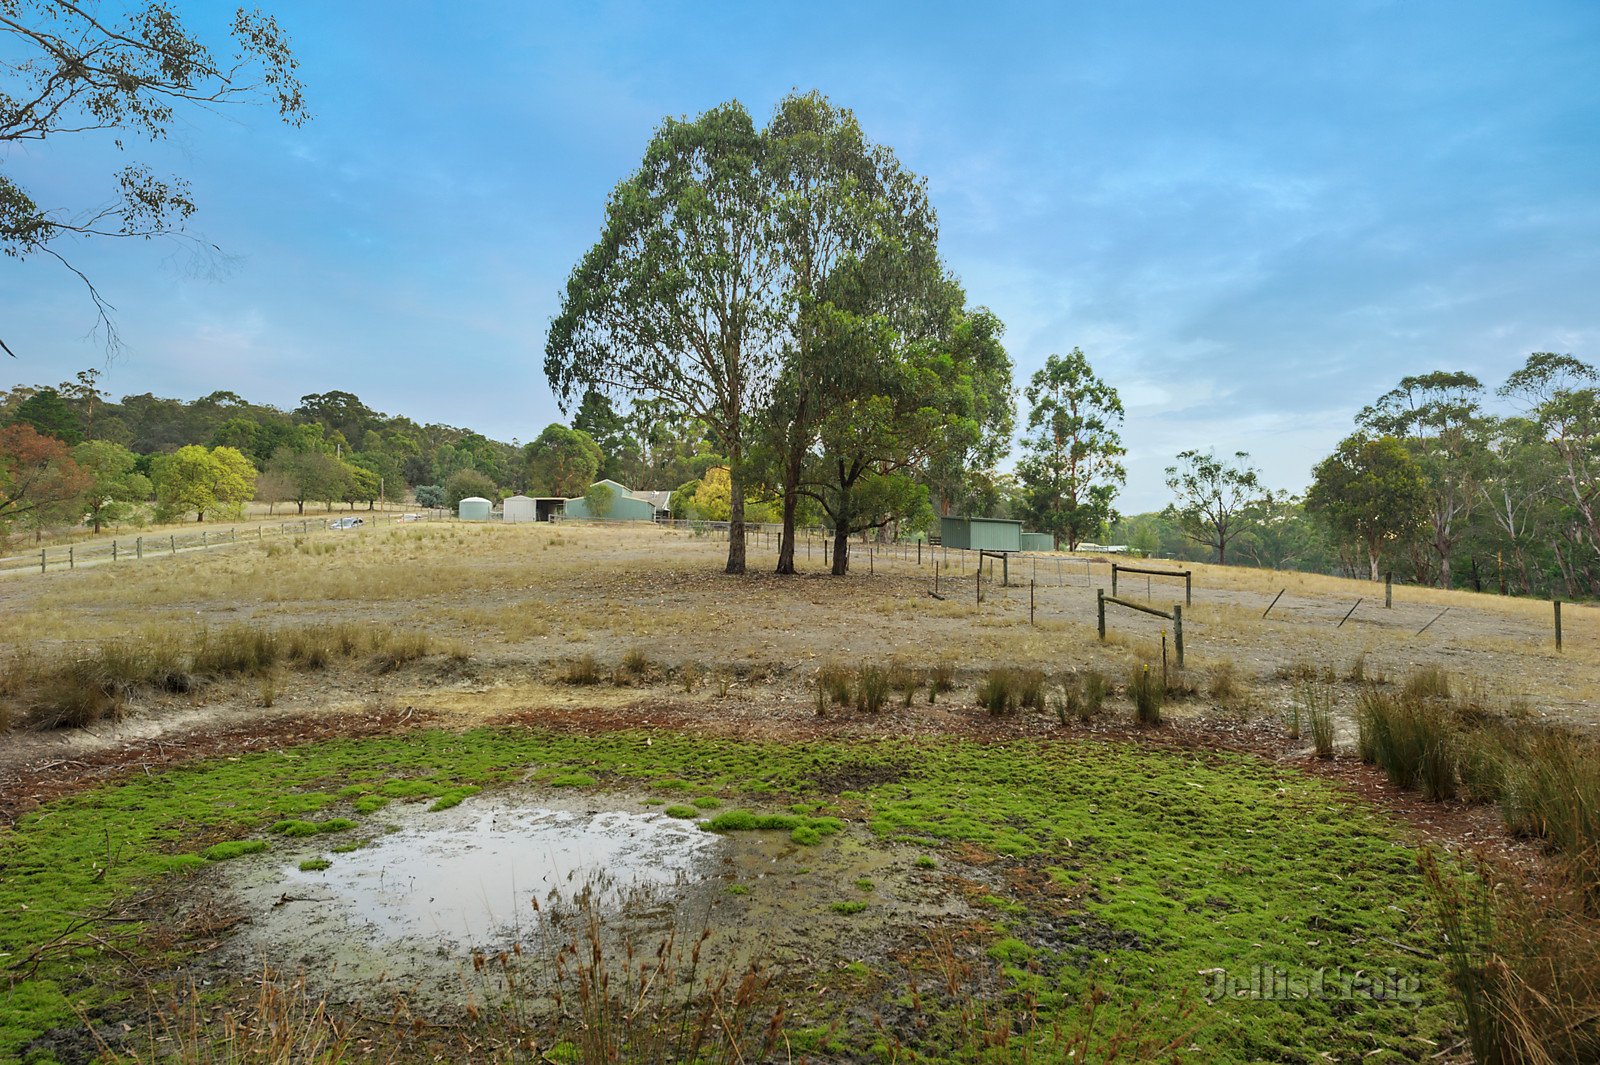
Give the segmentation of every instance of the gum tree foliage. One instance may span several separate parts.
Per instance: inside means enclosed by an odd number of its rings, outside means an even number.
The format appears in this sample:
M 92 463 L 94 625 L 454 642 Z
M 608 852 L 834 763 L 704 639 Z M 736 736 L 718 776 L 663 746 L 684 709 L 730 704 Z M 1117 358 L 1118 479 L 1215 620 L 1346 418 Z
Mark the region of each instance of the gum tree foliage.
M 588 486 L 583 495 L 588 516 L 597 519 L 603 519 L 609 516 L 614 506 L 616 499 L 616 491 L 609 485 L 597 482 Z
M 781 495 L 782 526 L 777 573 L 794 573 L 795 521 L 807 459 L 814 449 L 827 405 L 838 400 L 839 358 L 857 355 L 827 341 L 836 334 L 845 274 L 860 273 L 860 261 L 887 245 L 924 249 L 930 258 L 938 233 L 922 182 L 903 170 L 890 150 L 869 143 L 854 115 L 815 92 L 790 95 L 780 102 L 765 132 L 765 158 L 784 297 L 783 377 L 765 417 L 768 474 Z
M 445 493 L 442 485 L 417 485 L 414 490 L 415 497 L 419 506 L 430 508 L 439 508 L 445 506 Z
M 545 372 L 563 407 L 588 391 L 660 398 L 705 423 L 729 461 L 735 490 L 726 572 L 744 573 L 743 486 L 749 419 L 766 405 L 776 376 L 781 316 L 769 190 L 763 171 L 763 141 L 744 107 L 729 102 L 690 120 L 666 119 L 653 136 L 639 168 L 612 191 L 600 239 L 573 270 L 547 340 Z
M 1342 440 L 1333 454 L 1316 465 L 1305 505 L 1344 539 L 1357 542 L 1366 553 L 1370 580 L 1378 580 L 1383 555 L 1390 544 L 1402 541 L 1427 522 L 1430 498 L 1423 472 L 1403 443 L 1392 436 L 1376 437 L 1359 433 Z
M 56 389 L 45 388 L 37 391 L 18 406 L 15 415 L 16 421 L 32 425 L 40 433 L 57 438 L 70 445 L 75 445 L 84 439 L 81 419 Z
M 90 478 L 73 460 L 65 443 L 53 437 L 43 435 L 26 423 L 16 423 L 0 429 L 0 532 L 17 520 L 31 520 L 35 526 L 42 524 L 42 519 L 76 504 L 90 484 Z
M 1117 519 L 1112 503 L 1127 475 L 1120 459 L 1125 453 L 1117 428 L 1123 417 L 1123 408 L 1115 389 L 1096 377 L 1082 351 L 1076 347 L 1065 357 L 1053 354 L 1033 376 L 1025 394 L 1030 406 L 1025 443 L 1026 455 L 1017 467 L 1026 492 L 1027 512 L 1040 530 L 1052 534 L 1058 550 L 1064 538 L 1070 551 Z
M 1177 464 L 1166 468 L 1166 485 L 1177 497 L 1166 513 L 1191 541 L 1214 548 L 1218 564 L 1225 564 L 1228 544 L 1250 526 L 1250 508 L 1270 494 L 1260 483 L 1259 471 L 1250 466 L 1248 452 L 1236 452 L 1231 461 L 1219 458 L 1211 451 L 1186 450 L 1177 456 Z
M 1523 367 L 1512 373 L 1499 394 L 1520 402 L 1533 422 L 1539 427 L 1558 472 L 1552 483 L 1552 495 L 1573 513 L 1571 524 L 1580 535 L 1566 537 L 1569 547 L 1565 562 L 1557 551 L 1557 560 L 1571 586 L 1581 569 L 1589 574 L 1590 591 L 1600 595 L 1600 499 L 1600 369 L 1570 355 L 1540 352 L 1531 354 Z
M 205 522 L 207 513 L 234 514 L 253 497 L 257 475 L 255 468 L 243 454 L 234 448 L 219 447 L 208 450 L 200 445 L 188 445 L 171 454 L 158 456 L 151 462 L 151 476 L 159 513 L 171 519 L 190 511 L 196 512 L 198 521 Z
M 567 498 L 578 497 L 595 480 L 603 460 L 600 447 L 586 432 L 552 423 L 532 442 L 525 446 L 524 452 L 527 462 L 529 483 L 536 494 L 561 496 Z
M 154 493 L 150 479 L 136 470 L 138 457 L 121 445 L 107 441 L 90 440 L 72 449 L 72 457 L 88 479 L 81 508 L 94 532 L 99 533 L 105 524 L 121 524 L 135 514 L 137 505 L 150 499 Z
M 272 15 L 240 7 L 226 23 L 227 46 L 208 44 L 170 4 L 157 0 L 108 4 L 93 0 L 0 0 L 0 147 L 101 131 L 120 152 L 130 139 L 160 140 L 190 112 L 246 103 L 270 105 L 284 122 L 298 127 L 308 116 L 289 40 Z M 111 348 L 118 343 L 110 307 L 86 275 L 71 265 L 60 246 L 64 238 L 127 237 L 146 239 L 181 235 L 198 206 L 186 181 L 173 175 L 160 176 L 142 163 L 130 162 L 112 173 L 112 194 L 99 206 L 76 207 L 55 202 L 50 190 L 26 189 L 0 168 L 0 251 L 15 258 L 47 257 L 58 261 L 85 285 Z
M 447 480 L 443 488 L 443 506 L 452 509 L 456 508 L 463 499 L 471 497 L 494 499 L 497 493 L 497 485 L 485 474 L 475 469 L 468 468 L 458 471 Z
M 1444 371 L 1406 377 L 1357 416 L 1357 424 L 1374 434 L 1401 439 L 1418 463 L 1429 490 L 1426 548 L 1435 564 L 1439 587 L 1452 587 L 1453 550 L 1467 530 L 1479 495 L 1478 482 L 1482 475 L 1485 457 L 1481 405 L 1483 386 L 1472 374 Z

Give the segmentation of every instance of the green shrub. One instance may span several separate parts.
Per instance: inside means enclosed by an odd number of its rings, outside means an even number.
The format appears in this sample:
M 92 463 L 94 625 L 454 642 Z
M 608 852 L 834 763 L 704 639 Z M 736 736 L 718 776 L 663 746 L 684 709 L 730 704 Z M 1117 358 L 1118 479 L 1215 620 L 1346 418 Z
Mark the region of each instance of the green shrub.
M 942 662 L 937 664 L 930 670 L 928 684 L 928 704 L 935 704 L 937 695 L 949 692 L 954 689 L 955 674 L 953 665 L 947 662 Z

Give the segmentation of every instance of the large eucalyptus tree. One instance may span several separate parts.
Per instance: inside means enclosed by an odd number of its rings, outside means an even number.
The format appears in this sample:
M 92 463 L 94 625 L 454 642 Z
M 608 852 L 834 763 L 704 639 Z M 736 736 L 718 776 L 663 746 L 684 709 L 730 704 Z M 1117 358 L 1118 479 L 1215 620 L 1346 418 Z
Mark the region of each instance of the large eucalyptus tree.
M 773 193 L 764 162 L 766 143 L 745 109 L 737 102 L 721 105 L 692 120 L 667 119 L 652 138 L 639 169 L 616 187 L 608 203 L 602 236 L 573 271 L 547 340 L 545 371 L 564 408 L 591 388 L 614 394 L 662 398 L 706 424 L 729 461 L 732 480 L 731 523 L 726 572 L 745 572 L 744 483 L 748 423 L 768 403 L 777 375 L 785 326 Z

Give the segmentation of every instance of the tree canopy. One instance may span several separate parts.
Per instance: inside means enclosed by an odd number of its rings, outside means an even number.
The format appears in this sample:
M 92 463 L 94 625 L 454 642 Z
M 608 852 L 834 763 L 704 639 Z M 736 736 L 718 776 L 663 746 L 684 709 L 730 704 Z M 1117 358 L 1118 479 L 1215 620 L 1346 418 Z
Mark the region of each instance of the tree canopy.
M 289 39 L 272 15 L 240 7 L 226 22 L 227 46 L 212 44 L 162 0 L 138 0 L 113 10 L 68 0 L 9 0 L 0 7 L 0 145 L 50 141 L 75 134 L 112 130 L 119 151 L 132 139 L 161 140 L 192 111 L 248 102 L 267 103 L 288 124 L 298 125 L 309 116 Z M 113 171 L 111 196 L 86 209 L 57 202 L 54 192 L 26 189 L 0 170 L 0 251 L 15 258 L 47 257 L 56 260 L 83 282 L 113 347 L 117 336 L 109 306 L 87 276 L 71 265 L 61 247 L 62 238 L 130 237 L 144 239 L 181 235 L 198 206 L 186 181 L 133 161 Z
M 1017 469 L 1027 494 L 1027 510 L 1039 530 L 1053 535 L 1057 548 L 1064 539 L 1071 550 L 1083 539 L 1099 536 L 1101 530 L 1115 520 L 1114 499 L 1126 476 L 1121 460 L 1125 452 L 1117 429 L 1124 411 L 1116 390 L 1095 375 L 1082 351 L 1075 347 L 1067 357 L 1052 354 L 1034 375 L 1025 393 L 1030 405 L 1025 457 Z

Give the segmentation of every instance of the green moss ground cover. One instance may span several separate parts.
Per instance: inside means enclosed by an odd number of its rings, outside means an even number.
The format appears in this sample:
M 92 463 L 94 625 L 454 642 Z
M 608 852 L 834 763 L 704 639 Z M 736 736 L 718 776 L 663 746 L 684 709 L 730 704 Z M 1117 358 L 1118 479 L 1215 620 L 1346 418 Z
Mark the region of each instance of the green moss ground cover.
M 366 825 L 383 800 L 452 805 L 479 789 L 531 778 L 564 787 L 658 787 L 722 796 L 752 809 L 831 810 L 866 819 L 875 833 L 962 857 L 997 855 L 991 868 L 1025 871 L 1049 890 L 994 894 L 985 901 L 994 930 L 992 958 L 1052 1009 L 1082 989 L 1091 970 L 1171 1019 L 1175 1035 L 1192 1027 L 1196 1061 L 1319 1061 L 1324 1050 L 1369 1061 L 1423 1060 L 1452 1036 L 1443 972 L 1433 954 L 1413 852 L 1392 825 L 1332 785 L 1247 756 L 1187 753 L 1095 742 L 976 744 L 967 742 L 754 744 L 664 733 L 581 736 L 484 729 L 461 733 L 427 731 L 386 739 L 344 741 L 197 764 L 112 784 L 43 807 L 0 837 L 0 972 L 68 933 L 74 919 L 150 883 L 177 883 L 212 859 L 276 847 L 281 822 L 344 826 L 334 814 Z M 0 1061 L 17 1060 L 37 1034 L 77 1023 L 73 1003 L 92 1013 L 115 1003 L 115 962 L 87 943 L 0 975 Z M 1249 975 L 1264 966 L 1299 975 L 1401 972 L 1418 980 L 1416 1007 L 1361 997 L 1247 998 Z M 841 824 L 830 816 L 728 810 L 704 822 L 707 830 L 785 829 L 819 845 Z M 1219 968 L 1245 980 L 1246 996 L 1202 1001 Z M 1040 932 L 1044 912 L 1079 915 L 1083 936 Z M 1196 1004 L 1186 1020 L 1174 1004 Z

